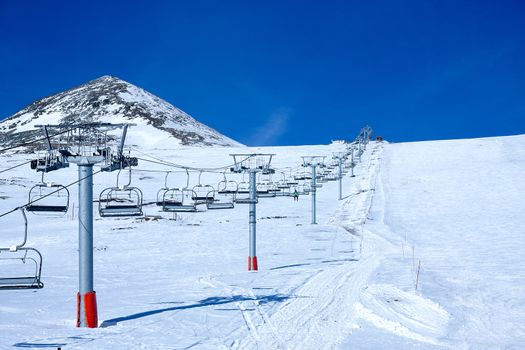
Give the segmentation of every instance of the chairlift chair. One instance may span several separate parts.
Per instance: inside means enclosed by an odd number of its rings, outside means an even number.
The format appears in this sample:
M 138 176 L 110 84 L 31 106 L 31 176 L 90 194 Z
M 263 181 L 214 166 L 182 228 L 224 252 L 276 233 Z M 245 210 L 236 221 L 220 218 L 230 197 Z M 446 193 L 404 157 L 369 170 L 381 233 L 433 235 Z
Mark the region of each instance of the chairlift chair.
M 328 182 L 327 177 L 325 175 L 321 175 L 316 177 L 316 182 L 320 184 Z
M 294 178 L 296 180 L 311 180 L 312 178 L 311 174 L 309 171 L 305 170 L 298 172 Z
M 197 211 L 197 202 L 193 198 L 197 197 L 194 191 L 190 189 L 186 189 L 172 188 L 164 192 L 162 210 L 166 212 L 193 212 Z
M 238 191 L 238 186 L 237 182 L 230 180 L 223 180 L 218 183 L 217 190 L 218 188 L 217 193 L 220 194 L 236 194 Z
M 214 198 L 214 200 L 210 202 L 206 202 L 207 208 L 208 210 L 223 209 L 233 209 L 234 207 L 235 195 L 234 193 L 220 193 L 213 191 L 214 193 L 209 195 L 209 196 Z
M 118 217 L 141 216 L 143 215 L 142 207 L 143 199 L 142 191 L 136 187 L 124 186 L 126 187 L 113 187 L 104 189 L 99 196 L 99 213 L 101 217 Z
M 168 185 L 168 176 L 169 176 L 171 172 L 169 171 L 167 171 L 165 176 L 165 180 L 164 187 L 163 187 L 157 191 L 156 201 L 156 205 L 162 207 L 164 202 L 164 195 L 170 188 Z
M 199 184 L 193 187 L 193 191 L 194 197 L 192 198 L 194 201 L 206 203 L 213 202 L 214 200 L 215 191 L 213 187 L 210 185 L 203 185 Z
M 275 192 L 270 190 L 271 187 L 269 183 L 265 182 L 261 182 L 256 184 L 256 189 L 257 197 L 260 198 L 269 198 L 274 197 L 276 196 Z
M 248 204 L 253 202 L 250 198 L 250 186 L 249 182 L 241 181 L 243 182 L 239 182 L 238 186 L 238 190 L 234 200 L 236 204 Z M 255 203 L 257 203 L 257 197 L 256 195 Z
M 291 196 L 293 192 L 291 185 L 286 188 L 281 188 L 280 187 L 279 192 L 276 193 L 276 196 L 286 197 L 287 196 Z
M 306 182 L 302 184 L 302 190 L 304 194 L 309 195 L 312 190 L 312 183 L 310 182 Z
M 164 201 L 163 203 L 164 195 L 169 189 L 170 188 L 162 188 L 157 191 L 156 202 L 156 206 L 161 206 L 162 208 Z
M 339 179 L 339 175 L 334 173 L 330 173 L 325 176 L 326 181 L 335 181 Z
M 0 289 L 39 289 L 45 287 L 41 280 L 42 259 L 42 255 L 37 249 L 25 246 L 27 239 L 27 218 L 23 208 L 21 209 L 25 223 L 25 229 L 23 242 L 18 245 L 14 245 L 8 248 L 0 247 Z
M 64 186 L 58 184 L 46 183 L 39 183 L 32 187 L 29 192 L 29 205 L 26 206 L 26 210 L 35 214 L 50 215 L 63 215 L 68 211 L 70 194 L 68 189 Z
M 269 182 L 268 185 L 268 192 L 271 193 L 276 194 L 274 195 L 279 195 L 281 191 L 281 188 L 279 188 L 278 183 L 273 182 Z
M 286 183 L 290 186 L 295 186 L 299 184 L 299 182 L 293 177 L 286 179 Z
M 294 175 L 294 180 L 301 181 L 299 180 L 304 180 L 306 179 L 305 174 L 304 172 L 301 172 Z
M 123 186 L 119 186 L 119 179 L 121 171 L 123 168 L 123 163 L 120 163 L 120 168 L 117 175 L 117 186 L 104 189 L 99 196 L 99 215 L 102 217 L 127 217 L 142 216 L 143 214 L 142 208 L 143 204 L 143 193 L 139 188 L 131 186 L 132 165 L 128 165 L 129 173 L 128 183 Z
M 277 184 L 277 187 L 280 189 L 289 189 L 291 186 L 292 185 L 287 182 L 289 181 L 283 180 L 281 181 Z
M 45 286 L 41 280 L 42 257 L 39 251 L 34 248 L 24 247 L 14 251 L 10 251 L 9 248 L 0 248 L 0 289 L 40 289 Z
M 237 193 L 240 194 L 249 194 L 250 190 L 250 186 L 249 182 L 241 181 L 243 182 L 239 182 L 238 187 Z

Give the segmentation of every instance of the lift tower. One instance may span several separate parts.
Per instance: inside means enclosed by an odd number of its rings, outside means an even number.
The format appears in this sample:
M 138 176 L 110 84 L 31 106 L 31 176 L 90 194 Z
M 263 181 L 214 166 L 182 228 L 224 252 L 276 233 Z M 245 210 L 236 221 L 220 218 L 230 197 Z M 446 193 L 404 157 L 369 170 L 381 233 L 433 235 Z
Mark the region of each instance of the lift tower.
M 234 164 L 229 171 L 237 173 L 249 173 L 249 198 L 245 199 L 241 201 L 237 200 L 236 203 L 243 204 L 249 204 L 249 246 L 248 269 L 250 271 L 258 271 L 258 264 L 256 252 L 256 205 L 258 201 L 256 189 L 256 173 L 271 174 L 275 173 L 275 170 L 271 168 L 271 161 L 274 154 L 264 154 L 254 153 L 252 154 L 231 154 L 234 160 Z
M 333 159 L 337 159 L 338 161 L 339 172 L 338 176 L 339 182 L 339 200 L 342 200 L 342 189 L 343 169 L 343 165 L 347 157 L 347 156 L 346 152 L 334 152 L 333 155 Z
M 325 167 L 324 162 L 325 156 L 302 156 L 303 162 L 303 167 L 310 167 L 312 172 L 311 178 L 312 176 L 311 193 L 312 199 L 311 220 L 311 224 L 317 224 L 316 219 L 316 190 L 317 186 L 316 181 L 316 167 Z
M 134 124 L 84 123 L 80 124 L 36 125 L 43 130 L 48 144 L 48 153 L 54 152 L 48 133 L 50 129 L 57 131 L 56 135 L 61 135 L 57 148 L 57 157 L 48 161 L 47 164 L 54 165 L 50 162 L 55 162 L 59 168 L 65 164 L 74 163 L 78 165 L 79 202 L 78 216 L 79 224 L 79 291 L 77 295 L 77 327 L 97 328 L 98 324 L 97 306 L 93 280 L 93 166 L 98 163 L 101 167 L 101 171 L 111 171 L 138 164 L 137 159 L 124 156 L 123 151 L 125 139 L 128 127 Z M 41 163 L 39 159 L 36 164 L 39 171 L 48 171 L 37 166 Z M 115 135 L 115 130 L 121 130 L 121 135 Z

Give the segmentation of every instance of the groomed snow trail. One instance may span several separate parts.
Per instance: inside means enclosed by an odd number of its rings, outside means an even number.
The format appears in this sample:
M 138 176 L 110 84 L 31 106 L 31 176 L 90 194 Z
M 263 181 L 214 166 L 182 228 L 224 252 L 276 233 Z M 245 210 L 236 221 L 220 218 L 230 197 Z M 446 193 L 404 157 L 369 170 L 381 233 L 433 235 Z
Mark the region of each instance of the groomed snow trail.
M 296 297 L 287 301 L 272 314 L 264 317 L 248 337 L 241 337 L 239 342 L 234 344 L 233 349 L 325 349 L 335 348 L 350 333 L 358 315 L 355 309 L 369 276 L 377 267 L 379 263 L 377 252 L 384 252 L 383 241 L 374 238 L 370 239 L 363 227 L 372 201 L 375 183 L 379 169 L 379 157 L 383 146 L 374 144 L 369 151 L 369 155 L 361 166 L 360 173 L 353 181 L 350 194 L 341 204 L 327 223 L 335 226 L 345 234 L 357 236 L 362 240 L 359 261 L 346 261 L 338 265 L 321 269 L 296 290 Z

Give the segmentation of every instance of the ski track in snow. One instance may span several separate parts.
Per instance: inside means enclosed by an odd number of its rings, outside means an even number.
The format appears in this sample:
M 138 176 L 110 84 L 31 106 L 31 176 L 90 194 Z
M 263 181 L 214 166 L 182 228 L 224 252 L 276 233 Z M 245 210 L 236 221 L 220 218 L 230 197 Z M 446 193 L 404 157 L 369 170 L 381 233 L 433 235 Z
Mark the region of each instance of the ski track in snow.
M 247 338 L 239 337 L 241 341 L 232 348 L 245 349 L 259 348 L 264 349 L 327 349 L 336 347 L 341 341 L 350 332 L 356 318 L 355 306 L 371 272 L 377 267 L 378 262 L 373 253 L 380 247 L 375 247 L 373 242 L 367 242 L 367 252 L 361 255 L 361 259 L 357 263 L 349 262 L 322 270 L 316 274 L 297 290 L 297 297 L 285 303 L 270 316 L 263 317 L 257 328 L 257 332 L 252 332 Z M 378 157 L 379 153 L 377 147 L 373 149 L 365 170 L 357 179 L 352 189 L 354 193 L 342 203 L 340 208 L 328 222 L 333 223 L 347 224 L 344 230 L 354 232 L 364 224 L 368 211 L 379 166 Z

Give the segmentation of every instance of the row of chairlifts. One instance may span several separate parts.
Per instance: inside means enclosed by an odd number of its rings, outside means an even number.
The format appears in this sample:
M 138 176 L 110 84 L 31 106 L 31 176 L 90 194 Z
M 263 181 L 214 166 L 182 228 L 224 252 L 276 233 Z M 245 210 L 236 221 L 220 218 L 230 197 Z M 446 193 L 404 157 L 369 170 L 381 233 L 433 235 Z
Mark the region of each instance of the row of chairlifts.
M 25 246 L 27 241 L 28 232 L 28 223 L 24 208 L 20 208 L 25 223 L 23 240 L 20 244 L 16 244 L 9 247 L 0 247 L 0 277 L 0 289 L 42 289 L 44 285 L 41 280 L 42 256 L 40 252 L 34 248 Z
M 197 205 L 206 204 L 208 210 L 234 208 L 235 203 L 241 204 L 249 202 L 249 183 L 245 181 L 238 183 L 225 178 L 217 186 L 217 191 L 210 185 L 204 185 L 200 183 L 201 172 L 199 176 L 199 183 L 192 188 L 189 188 L 189 174 L 187 170 L 187 182 L 185 188 L 169 188 L 167 183 L 170 172 L 165 173 L 165 186 L 157 192 L 157 205 L 162 207 L 163 212 L 192 212 L 197 211 Z M 131 186 L 131 166 L 129 166 L 129 180 L 127 184 L 119 187 L 118 180 L 122 169 L 119 169 L 116 186 L 107 188 L 100 193 L 98 203 L 99 216 L 104 217 L 122 217 L 143 216 L 143 193 L 139 188 Z M 37 214 L 54 215 L 64 215 L 69 209 L 69 190 L 62 185 L 44 182 L 44 170 L 42 170 L 42 182 L 32 187 L 29 193 L 29 204 L 26 208 L 27 211 Z M 281 181 L 275 182 L 270 180 L 259 181 L 256 186 L 257 198 L 270 198 L 278 196 L 291 196 L 295 191 L 300 195 L 308 195 L 311 189 L 310 181 L 312 176 L 306 171 L 300 171 L 293 176 L 287 177 L 283 174 Z M 334 173 L 321 170 L 319 174 L 317 187 L 322 187 L 323 182 L 338 180 L 338 176 Z
M 186 168 L 186 173 L 187 177 L 186 186 L 182 188 L 168 186 L 168 177 L 171 172 L 166 172 L 164 187 L 157 192 L 157 199 L 156 204 L 161 207 L 163 211 L 170 212 L 193 212 L 197 211 L 197 205 L 207 205 L 207 209 L 213 210 L 218 209 L 229 209 L 234 208 L 234 201 L 238 188 L 236 182 L 224 180 L 220 182 L 216 191 L 213 186 L 201 184 L 201 178 L 202 172 L 199 173 L 199 183 L 192 188 L 189 187 L 189 172 Z
M 216 189 L 211 185 L 201 183 L 202 170 L 199 174 L 198 184 L 190 188 L 189 183 L 189 172 L 186 168 L 186 187 L 168 187 L 168 178 L 171 172 L 166 173 L 164 186 L 157 193 L 156 205 L 166 212 L 196 212 L 199 205 L 206 205 L 208 210 L 223 209 L 232 209 L 237 204 L 249 203 L 249 183 L 245 181 L 237 182 L 226 179 L 226 174 L 223 180 L 218 183 Z M 105 189 L 101 194 L 99 200 L 99 212 L 102 217 L 127 216 L 137 216 L 142 215 L 142 192 L 138 188 L 130 186 L 131 180 L 131 168 L 130 170 L 130 180 L 127 185 L 121 187 L 117 186 Z M 281 181 L 275 182 L 270 180 L 260 181 L 256 185 L 257 198 L 269 198 L 279 196 L 290 196 L 295 192 L 301 195 L 308 195 L 311 189 L 310 181 L 311 177 L 306 171 L 298 176 L 283 177 Z M 246 165 L 239 162 L 234 172 L 242 172 L 255 164 Z M 265 171 L 263 163 L 254 165 L 262 170 L 260 174 L 272 176 L 273 171 Z

